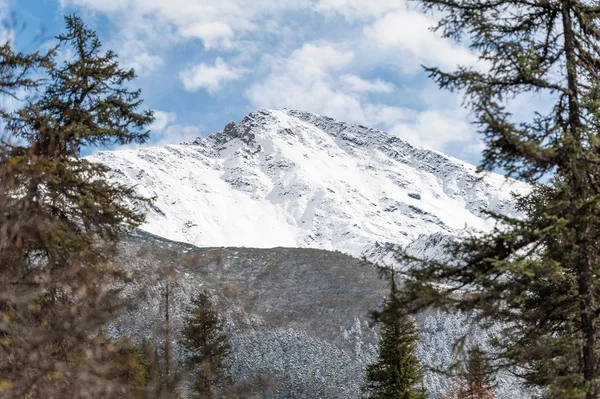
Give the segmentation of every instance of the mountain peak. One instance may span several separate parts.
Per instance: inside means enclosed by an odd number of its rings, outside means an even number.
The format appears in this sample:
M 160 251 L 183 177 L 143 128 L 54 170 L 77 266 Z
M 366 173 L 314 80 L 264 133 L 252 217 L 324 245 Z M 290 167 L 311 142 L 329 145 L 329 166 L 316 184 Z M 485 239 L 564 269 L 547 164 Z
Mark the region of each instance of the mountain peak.
M 217 142 L 221 144 L 235 139 L 239 139 L 248 144 L 256 137 L 247 134 L 249 133 L 262 135 L 275 134 L 293 135 L 299 128 L 311 126 L 313 129 L 300 129 L 315 135 L 325 135 L 335 137 L 360 145 L 390 140 L 393 141 L 403 141 L 397 137 L 381 131 L 361 125 L 347 123 L 330 117 L 297 110 L 284 109 L 260 109 L 245 116 L 239 123 L 229 122 L 222 130 L 204 138 L 199 137 L 190 143 L 183 143 L 195 145 L 202 144 L 205 140 Z
M 203 246 L 273 247 L 278 246 L 336 249 L 357 256 L 372 252 L 375 242 L 406 246 L 422 235 L 455 234 L 466 226 L 482 229 L 488 224 L 481 213 L 482 209 L 511 213 L 510 189 L 526 189 L 522 184 L 508 181 L 501 176 L 490 174 L 481 179 L 473 166 L 435 151 L 414 146 L 395 136 L 375 129 L 301 111 L 263 109 L 251 113 L 238 123 L 230 122 L 219 132 L 183 145 L 98 153 L 90 158 L 104 163 L 113 170 L 113 178 L 124 184 L 135 185 L 140 194 L 157 198 L 143 228 L 152 233 L 171 239 Z

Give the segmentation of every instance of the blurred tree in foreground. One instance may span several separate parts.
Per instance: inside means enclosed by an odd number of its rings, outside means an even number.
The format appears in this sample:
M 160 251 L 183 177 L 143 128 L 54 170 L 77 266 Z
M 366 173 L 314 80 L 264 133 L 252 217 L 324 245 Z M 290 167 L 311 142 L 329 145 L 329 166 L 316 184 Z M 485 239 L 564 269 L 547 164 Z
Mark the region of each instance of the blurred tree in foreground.
M 107 168 L 80 158 L 82 147 L 145 142 L 148 134 L 145 128 L 154 120 L 151 111 L 141 111 L 140 91 L 132 91 L 126 86 L 135 76 L 134 71 L 120 68 L 115 54 L 110 51 L 102 53 L 100 40 L 78 17 L 65 17 L 67 31 L 58 37 L 58 46 L 46 53 L 23 54 L 14 52 L 9 42 L 0 47 L 0 91 L 13 96 L 24 90 L 37 90 L 37 94 L 15 112 L 1 111 L 6 135 L 0 144 L 0 306 L 0 397 L 123 397 L 129 383 L 111 375 L 121 350 L 118 344 L 106 344 L 99 333 L 120 308 L 119 288 L 127 282 L 126 275 L 113 260 L 120 238 L 144 221 L 143 214 L 132 206 L 146 203 L 131 188 L 108 182 Z M 67 56 L 65 61 L 59 61 L 58 52 Z

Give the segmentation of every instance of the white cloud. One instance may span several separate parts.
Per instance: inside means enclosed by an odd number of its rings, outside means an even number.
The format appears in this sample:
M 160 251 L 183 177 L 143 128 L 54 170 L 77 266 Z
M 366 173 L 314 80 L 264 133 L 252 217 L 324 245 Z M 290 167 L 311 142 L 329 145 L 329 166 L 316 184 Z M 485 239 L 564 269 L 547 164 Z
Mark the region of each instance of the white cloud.
M 203 127 L 198 125 L 181 125 L 175 123 L 177 118 L 175 114 L 158 110 L 154 110 L 155 121 L 149 126 L 150 136 L 147 142 L 141 145 L 137 144 L 131 144 L 120 146 L 121 149 L 131 149 L 143 147 L 158 146 L 162 146 L 182 143 L 191 141 L 202 135 Z
M 125 67 L 129 67 L 134 69 L 139 76 L 148 76 L 164 65 L 164 62 L 161 57 L 156 55 L 152 55 L 146 52 L 143 52 L 132 57 L 125 65 Z
M 268 65 L 268 75 L 263 81 L 254 83 L 245 93 L 255 107 L 280 108 L 285 107 L 312 111 L 337 117 L 348 114 L 360 109 L 360 104 L 356 97 L 332 89 L 334 85 L 334 75 L 347 68 L 355 58 L 355 54 L 351 51 L 339 48 L 329 43 L 316 44 L 308 43 L 292 52 L 288 58 L 280 58 L 266 57 L 265 61 Z
M 227 24 L 221 21 L 216 21 L 214 22 L 199 22 L 183 26 L 180 31 L 182 36 L 186 38 L 201 38 L 203 41 L 206 48 L 208 49 L 215 46 L 218 46 L 219 42 L 225 47 L 231 47 L 231 40 L 234 38 L 235 34 L 232 28 Z
M 386 130 L 403 138 L 412 143 L 444 151 L 450 144 L 466 143 L 465 152 L 470 152 L 469 144 L 476 140 L 476 136 L 468 120 L 468 113 L 461 108 L 456 96 L 447 96 L 445 105 L 440 103 L 429 109 L 418 111 L 404 107 L 383 104 L 371 99 L 368 95 L 376 93 L 389 93 L 394 89 L 393 85 L 381 80 L 369 81 L 347 71 L 352 68 L 352 61 L 355 57 L 353 52 L 337 49 L 331 44 L 321 43 L 320 45 L 306 44 L 290 54 L 289 58 L 277 59 L 268 58 L 268 62 L 273 68 L 262 81 L 254 83 L 245 94 L 256 108 L 288 108 L 304 110 L 326 115 L 350 122 L 363 124 Z M 426 99 L 431 94 L 419 91 L 413 97 Z M 427 86 L 425 90 L 429 91 L 432 87 Z
M 155 109 L 154 114 L 155 119 L 149 128 L 150 132 L 150 138 L 144 146 L 162 146 L 170 144 L 179 144 L 200 137 L 203 130 L 201 126 L 188 126 L 176 124 L 176 114 Z M 133 145 L 129 147 L 137 147 Z
M 452 109 L 432 109 L 414 113 L 411 117 L 406 120 L 395 123 L 390 130 L 390 132 L 414 144 L 442 151 L 450 144 L 467 143 L 468 145 L 476 140 L 477 136 L 467 118 L 468 115 L 466 111 L 460 108 Z M 479 147 L 466 148 L 466 153 L 475 150 L 480 150 Z
M 356 121 L 361 120 L 364 113 L 359 98 L 347 93 L 337 91 L 328 82 L 321 80 L 310 82 L 305 82 L 296 79 L 292 76 L 287 74 L 276 74 L 268 77 L 263 81 L 252 85 L 247 91 L 247 95 L 253 105 L 258 108 L 288 108 L 309 111 L 330 116 L 349 121 Z
M 151 135 L 157 134 L 161 134 L 165 129 L 169 125 L 176 121 L 176 116 L 174 113 L 170 113 L 158 110 L 154 110 L 154 118 L 155 118 L 154 122 L 150 125 L 149 130 L 151 131 Z
M 95 11 L 104 12 L 114 12 L 123 9 L 125 5 L 125 1 L 119 0 L 59 0 L 60 6 L 64 7 L 68 5 L 75 5 L 87 7 Z
M 417 12 L 405 10 L 388 13 L 372 24 L 364 28 L 364 34 L 375 45 L 379 47 L 381 51 L 394 52 L 398 58 L 402 60 L 398 64 L 405 73 L 414 73 L 420 70 L 420 64 L 426 64 L 449 68 L 454 68 L 458 65 L 473 65 L 477 63 L 477 57 L 467 49 L 458 45 L 434 32 L 429 29 L 435 23 L 422 14 Z
M 201 63 L 189 69 L 184 70 L 180 74 L 180 78 L 184 86 L 187 91 L 196 91 L 199 89 L 205 89 L 208 93 L 213 94 L 219 91 L 223 83 L 239 79 L 242 72 L 231 67 L 220 58 L 217 58 L 213 67 L 205 63 Z
M 138 76 L 148 76 L 150 75 L 164 65 L 163 59 L 158 55 L 149 53 L 146 49 L 146 45 L 138 40 L 126 40 L 118 44 L 118 53 L 120 58 L 124 60 L 123 66 L 126 68 L 133 68 Z
M 421 63 L 451 70 L 458 64 L 476 65 L 476 58 L 468 49 L 442 37 L 429 29 L 436 21 L 410 8 L 406 0 L 154 0 L 60 0 L 61 4 L 107 15 L 115 28 L 115 45 L 125 64 L 134 67 L 141 75 L 150 75 L 162 67 L 177 68 L 165 54 L 178 46 L 185 45 L 194 58 L 183 61 L 190 66 L 180 72 L 179 77 L 186 91 L 206 90 L 210 95 L 219 92 L 224 85 L 237 80 L 241 90 L 252 107 L 293 108 L 329 115 L 347 121 L 369 125 L 393 132 L 415 143 L 443 150 L 451 147 L 452 143 L 465 143 L 462 147 L 475 149 L 479 142 L 455 94 L 441 94 L 433 84 L 422 85 Z M 156 125 L 161 135 L 156 140 L 170 142 L 199 134 L 199 127 L 179 126 L 167 116 L 167 122 Z M 398 103 L 391 98 L 391 92 L 398 96 Z M 183 53 L 180 49 L 175 51 L 178 57 Z M 385 79 L 377 73 L 384 71 Z M 323 15 L 328 20 L 322 24 Z
M 154 136 L 151 141 L 151 145 L 158 146 L 162 146 L 170 144 L 179 144 L 191 141 L 202 135 L 203 129 L 201 126 L 189 126 L 176 124 L 165 127 L 161 134 Z
M 263 107 L 280 108 L 285 107 L 312 111 L 336 117 L 346 116 L 360 110 L 360 102 L 357 97 L 350 94 L 334 90 L 334 79 L 332 75 L 347 68 L 355 57 L 352 51 L 337 48 L 331 44 L 304 44 L 302 47 L 292 52 L 288 58 L 278 58 L 267 57 L 266 62 L 270 65 L 269 73 L 263 81 L 254 83 L 246 92 L 247 96 L 255 107 Z
M 315 9 L 323 13 L 335 13 L 340 14 L 346 19 L 350 21 L 370 19 L 374 17 L 378 17 L 388 12 L 401 9 L 406 7 L 405 1 L 401 0 L 321 0 L 317 0 Z
M 394 89 L 394 85 L 390 83 L 384 81 L 380 79 L 371 80 L 366 80 L 352 74 L 348 74 L 341 76 L 340 81 L 343 84 L 348 86 L 349 90 L 356 92 L 363 92 L 386 93 L 391 93 Z
M 307 43 L 300 48 L 294 51 L 286 61 L 285 69 L 291 73 L 295 74 L 298 79 L 317 79 L 321 78 L 331 71 L 339 71 L 344 69 L 355 59 L 355 54 L 351 51 L 340 49 L 331 44 L 320 45 Z
M 200 39 L 206 48 L 228 48 L 236 45 L 237 40 L 241 39 L 244 35 L 260 29 L 262 21 L 279 19 L 273 17 L 280 12 L 305 8 L 310 4 L 310 0 L 280 0 L 276 2 L 269 0 L 220 0 L 216 1 L 198 0 L 59 0 L 62 6 L 78 6 L 91 11 L 111 14 L 114 20 L 126 30 L 150 33 L 155 42 L 171 42 L 179 40 Z
M 261 81 L 254 82 L 246 91 L 247 97 L 255 107 L 300 109 L 327 115 L 352 122 L 367 123 L 377 118 L 373 117 L 374 110 L 365 110 L 362 103 L 361 95 L 366 92 L 365 88 L 382 87 L 382 82 L 377 83 L 369 82 L 355 75 L 346 72 L 351 66 L 356 57 L 354 52 L 339 47 L 331 43 L 308 43 L 293 51 L 287 58 L 266 56 L 263 62 L 268 65 L 267 74 Z M 341 74 L 343 78 L 337 79 L 337 74 Z

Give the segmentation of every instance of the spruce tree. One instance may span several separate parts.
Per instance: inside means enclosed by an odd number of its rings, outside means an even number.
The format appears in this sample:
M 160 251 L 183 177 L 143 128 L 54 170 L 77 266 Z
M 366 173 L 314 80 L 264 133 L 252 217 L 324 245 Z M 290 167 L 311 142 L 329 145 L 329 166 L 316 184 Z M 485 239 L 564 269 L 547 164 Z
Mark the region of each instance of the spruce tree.
M 27 99 L 23 107 L 14 112 L 2 111 L 6 136 L 0 147 L 0 318 L 0 388 L 8 392 L 7 397 L 123 397 L 122 382 L 111 379 L 112 354 L 117 355 L 118 345 L 107 345 L 99 338 L 102 328 L 113 319 L 121 304 L 118 287 L 126 283 L 126 275 L 114 261 L 120 239 L 144 220 L 143 214 L 132 206 L 146 203 L 131 188 L 109 182 L 106 167 L 80 158 L 81 149 L 90 146 L 144 142 L 148 135 L 145 129 L 153 120 L 151 111 L 141 111 L 140 91 L 128 89 L 129 83 L 135 76 L 133 71 L 120 68 L 115 54 L 110 51 L 102 53 L 100 40 L 78 17 L 65 17 L 67 32 L 56 39 L 67 59 L 59 61 L 55 48 L 46 56 L 14 54 L 7 43 L 0 51 L 0 66 L 5 92 L 13 95 L 19 88 L 38 88 L 38 94 Z M 22 73 L 33 72 L 41 79 L 35 81 Z
M 454 384 L 449 393 L 441 398 L 443 399 L 494 399 L 495 385 L 495 378 L 483 351 L 476 347 L 470 350 L 464 366 L 455 379 Z
M 214 309 L 208 294 L 204 292 L 192 298 L 190 308 L 184 322 L 181 344 L 187 353 L 185 364 L 192 374 L 192 389 L 195 396 L 199 398 L 213 398 L 220 388 L 226 388 L 234 382 L 227 373 L 229 365 L 228 360 L 231 350 L 228 338 L 224 332 L 222 322 Z
M 483 329 L 495 324 L 503 331 L 492 337 L 497 363 L 523 376 L 527 384 L 545 389 L 549 397 L 599 399 L 600 395 L 600 334 L 598 320 L 600 313 L 600 205 L 600 83 L 600 6 L 594 1 L 572 0 L 416 0 L 427 11 L 434 11 L 440 19 L 435 28 L 447 38 L 468 40 L 469 46 L 483 62 L 477 67 L 461 66 L 455 71 L 443 71 L 432 66 L 425 69 L 441 88 L 463 92 L 485 145 L 481 170 L 500 168 L 510 176 L 530 183 L 533 191 L 514 195 L 522 217 L 486 212 L 498 223 L 490 233 L 475 233 L 448 247 L 450 262 L 417 261 L 409 273 L 402 301 L 406 311 L 413 312 L 431 306 L 453 311 L 469 311 Z M 547 109 L 539 109 L 528 121 L 518 120 L 506 109 L 513 98 L 524 94 L 541 96 L 552 105 Z
M 390 294 L 384 304 L 384 311 L 375 315 L 376 319 L 381 323 L 379 356 L 377 362 L 368 366 L 366 372 L 366 382 L 363 388 L 363 398 L 368 399 L 426 399 L 427 396 L 422 386 L 423 371 L 420 362 L 415 353 L 415 348 L 418 341 L 418 330 L 408 317 L 398 312 L 397 295 L 397 289 L 392 275 L 392 286 Z

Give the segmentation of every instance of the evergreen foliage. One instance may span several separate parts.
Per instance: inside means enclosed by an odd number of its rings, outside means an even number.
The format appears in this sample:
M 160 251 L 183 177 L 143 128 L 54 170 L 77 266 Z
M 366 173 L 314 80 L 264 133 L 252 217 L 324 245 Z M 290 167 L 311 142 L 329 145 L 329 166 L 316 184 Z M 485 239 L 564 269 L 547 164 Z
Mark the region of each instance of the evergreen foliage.
M 366 383 L 363 389 L 363 397 L 370 399 L 426 399 L 427 395 L 422 387 L 423 371 L 419 360 L 415 354 L 415 348 L 418 341 L 418 330 L 408 317 L 394 310 L 398 308 L 397 297 L 397 289 L 392 275 L 392 286 L 389 298 L 384 302 L 384 312 L 375 316 L 381 324 L 379 357 L 377 362 L 368 366 L 366 372 Z
M 416 263 L 409 273 L 402 301 L 409 313 L 432 305 L 450 311 L 469 311 L 484 329 L 493 324 L 501 326 L 502 332 L 494 337 L 498 364 L 522 375 L 528 385 L 545 389 L 549 397 L 599 399 L 600 395 L 600 334 L 598 320 L 600 313 L 600 206 L 600 83 L 598 74 L 600 63 L 600 7 L 596 1 L 572 0 L 418 0 L 425 10 L 439 12 L 438 32 L 451 39 L 467 38 L 471 48 L 483 62 L 478 68 L 463 66 L 453 72 L 425 68 L 440 87 L 464 92 L 466 105 L 471 108 L 485 145 L 481 169 L 501 168 L 510 175 L 530 183 L 534 190 L 515 196 L 523 218 L 490 213 L 497 223 L 492 232 L 484 234 L 475 233 L 448 248 L 449 262 L 422 261 L 408 258 Z M 552 104 L 548 110 L 541 109 L 528 121 L 517 121 L 507 108 L 512 98 L 522 94 L 542 96 Z
M 148 135 L 145 129 L 153 120 L 151 111 L 141 111 L 140 92 L 126 88 L 135 76 L 133 71 L 120 68 L 115 54 L 110 51 L 103 53 L 97 36 L 76 16 L 67 16 L 65 34 L 58 36 L 58 47 L 44 55 L 14 53 L 7 42 L 0 50 L 0 90 L 13 96 L 25 89 L 38 89 L 37 94 L 26 100 L 23 107 L 14 112 L 1 111 L 6 135 L 0 145 L 0 296 L 0 388 L 8 391 L 7 397 L 122 397 L 127 388 L 110 374 L 114 365 L 115 345 L 107 345 L 98 338 L 103 326 L 114 318 L 122 303 L 117 287 L 126 283 L 127 277 L 114 261 L 119 240 L 144 220 L 143 214 L 130 204 L 143 205 L 146 200 L 137 196 L 131 188 L 108 182 L 106 166 L 91 163 L 79 157 L 82 149 L 88 146 L 144 142 Z M 68 55 L 65 61 L 58 61 L 58 48 Z
M 181 343 L 182 347 L 187 351 L 186 366 L 192 373 L 192 388 L 195 396 L 199 398 L 213 398 L 219 389 L 226 388 L 234 382 L 227 374 L 229 365 L 226 358 L 230 355 L 231 349 L 227 335 L 223 331 L 222 323 L 217 313 L 214 309 L 208 294 L 204 292 L 192 298 L 189 312 L 185 319 Z
M 469 351 L 466 363 L 461 371 L 458 375 L 450 392 L 441 399 L 494 399 L 495 379 L 484 353 L 478 348 L 474 348 Z
M 122 384 L 123 389 L 122 393 L 124 397 L 135 399 L 140 399 L 149 397 L 153 390 L 151 376 L 152 358 L 152 348 L 146 341 L 139 344 L 133 344 L 127 336 L 117 341 L 99 337 L 97 340 L 98 343 L 105 345 L 108 356 L 107 363 L 110 365 L 108 378 L 118 381 Z

